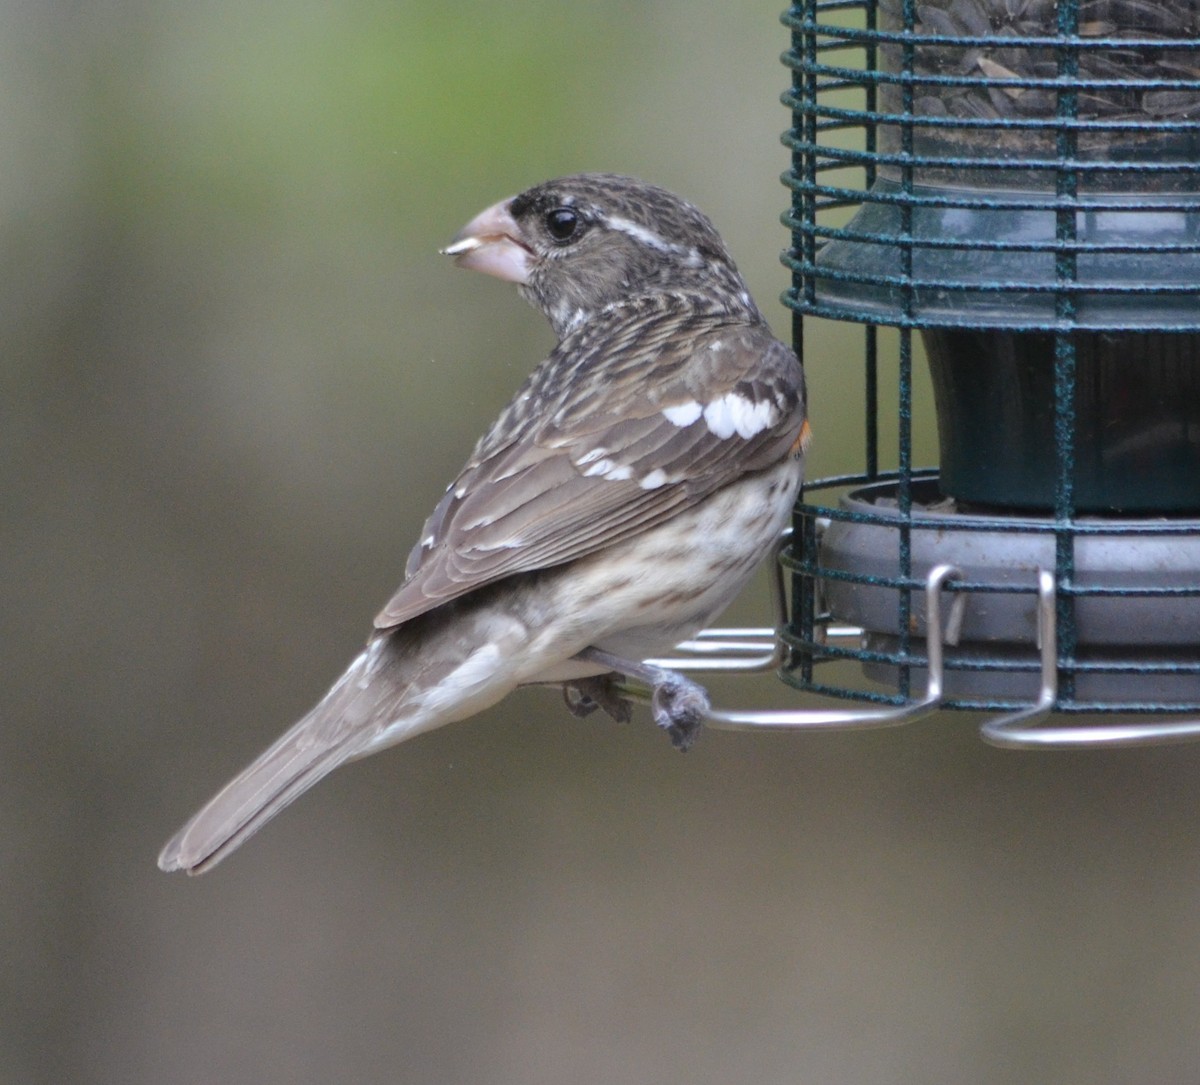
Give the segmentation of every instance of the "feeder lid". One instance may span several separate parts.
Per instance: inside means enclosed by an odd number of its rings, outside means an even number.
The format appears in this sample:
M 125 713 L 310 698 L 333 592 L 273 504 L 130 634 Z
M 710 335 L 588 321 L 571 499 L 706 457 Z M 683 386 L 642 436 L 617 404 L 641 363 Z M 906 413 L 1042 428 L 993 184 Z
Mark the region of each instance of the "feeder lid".
M 1056 233 L 1056 213 L 1053 194 L 916 185 L 907 194 L 895 180 L 878 180 L 852 221 L 818 252 L 814 274 L 817 315 L 886 324 L 1053 329 L 1056 322 L 1056 288 L 1060 286 Z M 1150 327 L 1162 330 L 1200 329 L 1200 195 L 1080 195 L 1076 215 L 1075 326 L 1102 331 Z M 912 280 L 903 274 L 904 249 L 911 244 Z M 911 205 L 911 234 L 902 229 L 902 204 Z M 911 307 L 906 308 L 911 280 Z

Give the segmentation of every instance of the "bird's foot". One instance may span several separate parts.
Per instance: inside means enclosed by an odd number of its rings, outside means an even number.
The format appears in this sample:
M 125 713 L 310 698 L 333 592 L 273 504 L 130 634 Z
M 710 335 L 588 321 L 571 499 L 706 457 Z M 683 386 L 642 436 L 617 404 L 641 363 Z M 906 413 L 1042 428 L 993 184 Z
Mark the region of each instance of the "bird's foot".
M 648 686 L 651 692 L 651 708 L 655 721 L 670 737 L 674 747 L 684 752 L 693 744 L 711 707 L 707 693 L 702 686 L 677 672 L 637 661 L 626 660 L 591 646 L 579 653 L 575 658 L 600 664 L 621 675 Z M 603 695 L 621 701 L 623 716 L 618 716 L 584 684 L 597 680 L 592 678 L 569 684 L 565 690 L 568 707 L 578 715 L 585 715 L 598 707 L 604 707 L 614 718 L 629 719 L 628 703 L 614 687 L 614 675 L 604 675 L 599 677 L 609 691 Z M 582 698 L 573 705 L 572 696 Z M 570 692 L 574 686 L 578 693 Z
M 564 700 L 569 711 L 578 718 L 584 718 L 600 708 L 617 723 L 628 723 L 631 717 L 632 703 L 621 695 L 613 674 L 588 677 L 565 683 L 563 687 Z
M 661 680 L 652 687 L 651 706 L 656 723 L 667 732 L 674 747 L 684 753 L 693 744 L 711 707 L 710 701 L 705 689 L 697 683 L 676 672 L 663 669 Z

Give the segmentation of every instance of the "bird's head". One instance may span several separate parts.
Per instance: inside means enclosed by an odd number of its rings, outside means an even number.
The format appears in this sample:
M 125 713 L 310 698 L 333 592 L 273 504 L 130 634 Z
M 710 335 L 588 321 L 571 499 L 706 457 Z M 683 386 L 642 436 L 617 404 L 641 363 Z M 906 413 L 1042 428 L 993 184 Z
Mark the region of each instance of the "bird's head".
M 545 314 L 560 337 L 606 307 L 631 298 L 655 294 L 694 292 L 757 315 L 734 261 L 709 219 L 692 205 L 665 190 L 633 178 L 611 174 L 589 173 L 550 180 L 487 208 L 463 228 L 445 250 L 460 265 L 517 283 L 525 298 Z

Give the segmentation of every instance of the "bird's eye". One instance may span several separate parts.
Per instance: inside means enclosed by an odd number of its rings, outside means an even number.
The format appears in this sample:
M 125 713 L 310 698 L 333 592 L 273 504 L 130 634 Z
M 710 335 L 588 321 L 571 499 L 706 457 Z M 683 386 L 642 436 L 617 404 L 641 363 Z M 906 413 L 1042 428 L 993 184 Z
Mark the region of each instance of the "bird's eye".
M 574 209 L 567 207 L 558 207 L 547 212 L 545 218 L 545 225 L 552 238 L 558 242 L 566 242 L 574 238 L 579 233 L 581 224 L 580 216 Z

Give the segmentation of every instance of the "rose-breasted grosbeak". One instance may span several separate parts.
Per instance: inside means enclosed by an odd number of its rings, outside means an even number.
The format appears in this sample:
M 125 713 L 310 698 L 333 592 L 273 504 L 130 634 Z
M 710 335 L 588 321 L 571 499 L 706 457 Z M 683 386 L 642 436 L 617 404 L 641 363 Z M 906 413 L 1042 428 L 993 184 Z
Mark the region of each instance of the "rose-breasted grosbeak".
M 564 683 L 577 715 L 600 705 L 619 717 L 628 710 L 607 684 L 615 672 L 652 685 L 654 718 L 685 748 L 709 706 L 702 688 L 678 675 L 641 664 L 704 627 L 734 598 L 781 532 L 800 485 L 807 434 L 803 369 L 793 352 L 772 336 L 716 230 L 700 211 L 663 189 L 617 175 L 585 174 L 549 181 L 483 211 L 445 249 L 461 264 L 519 284 L 520 293 L 546 315 L 560 339 L 482 439 L 433 512 L 408 560 L 405 582 L 379 615 L 367 646 L 320 703 L 212 799 L 161 851 L 159 866 L 198 873 L 214 865 L 333 768 L 480 711 L 523 684 Z

